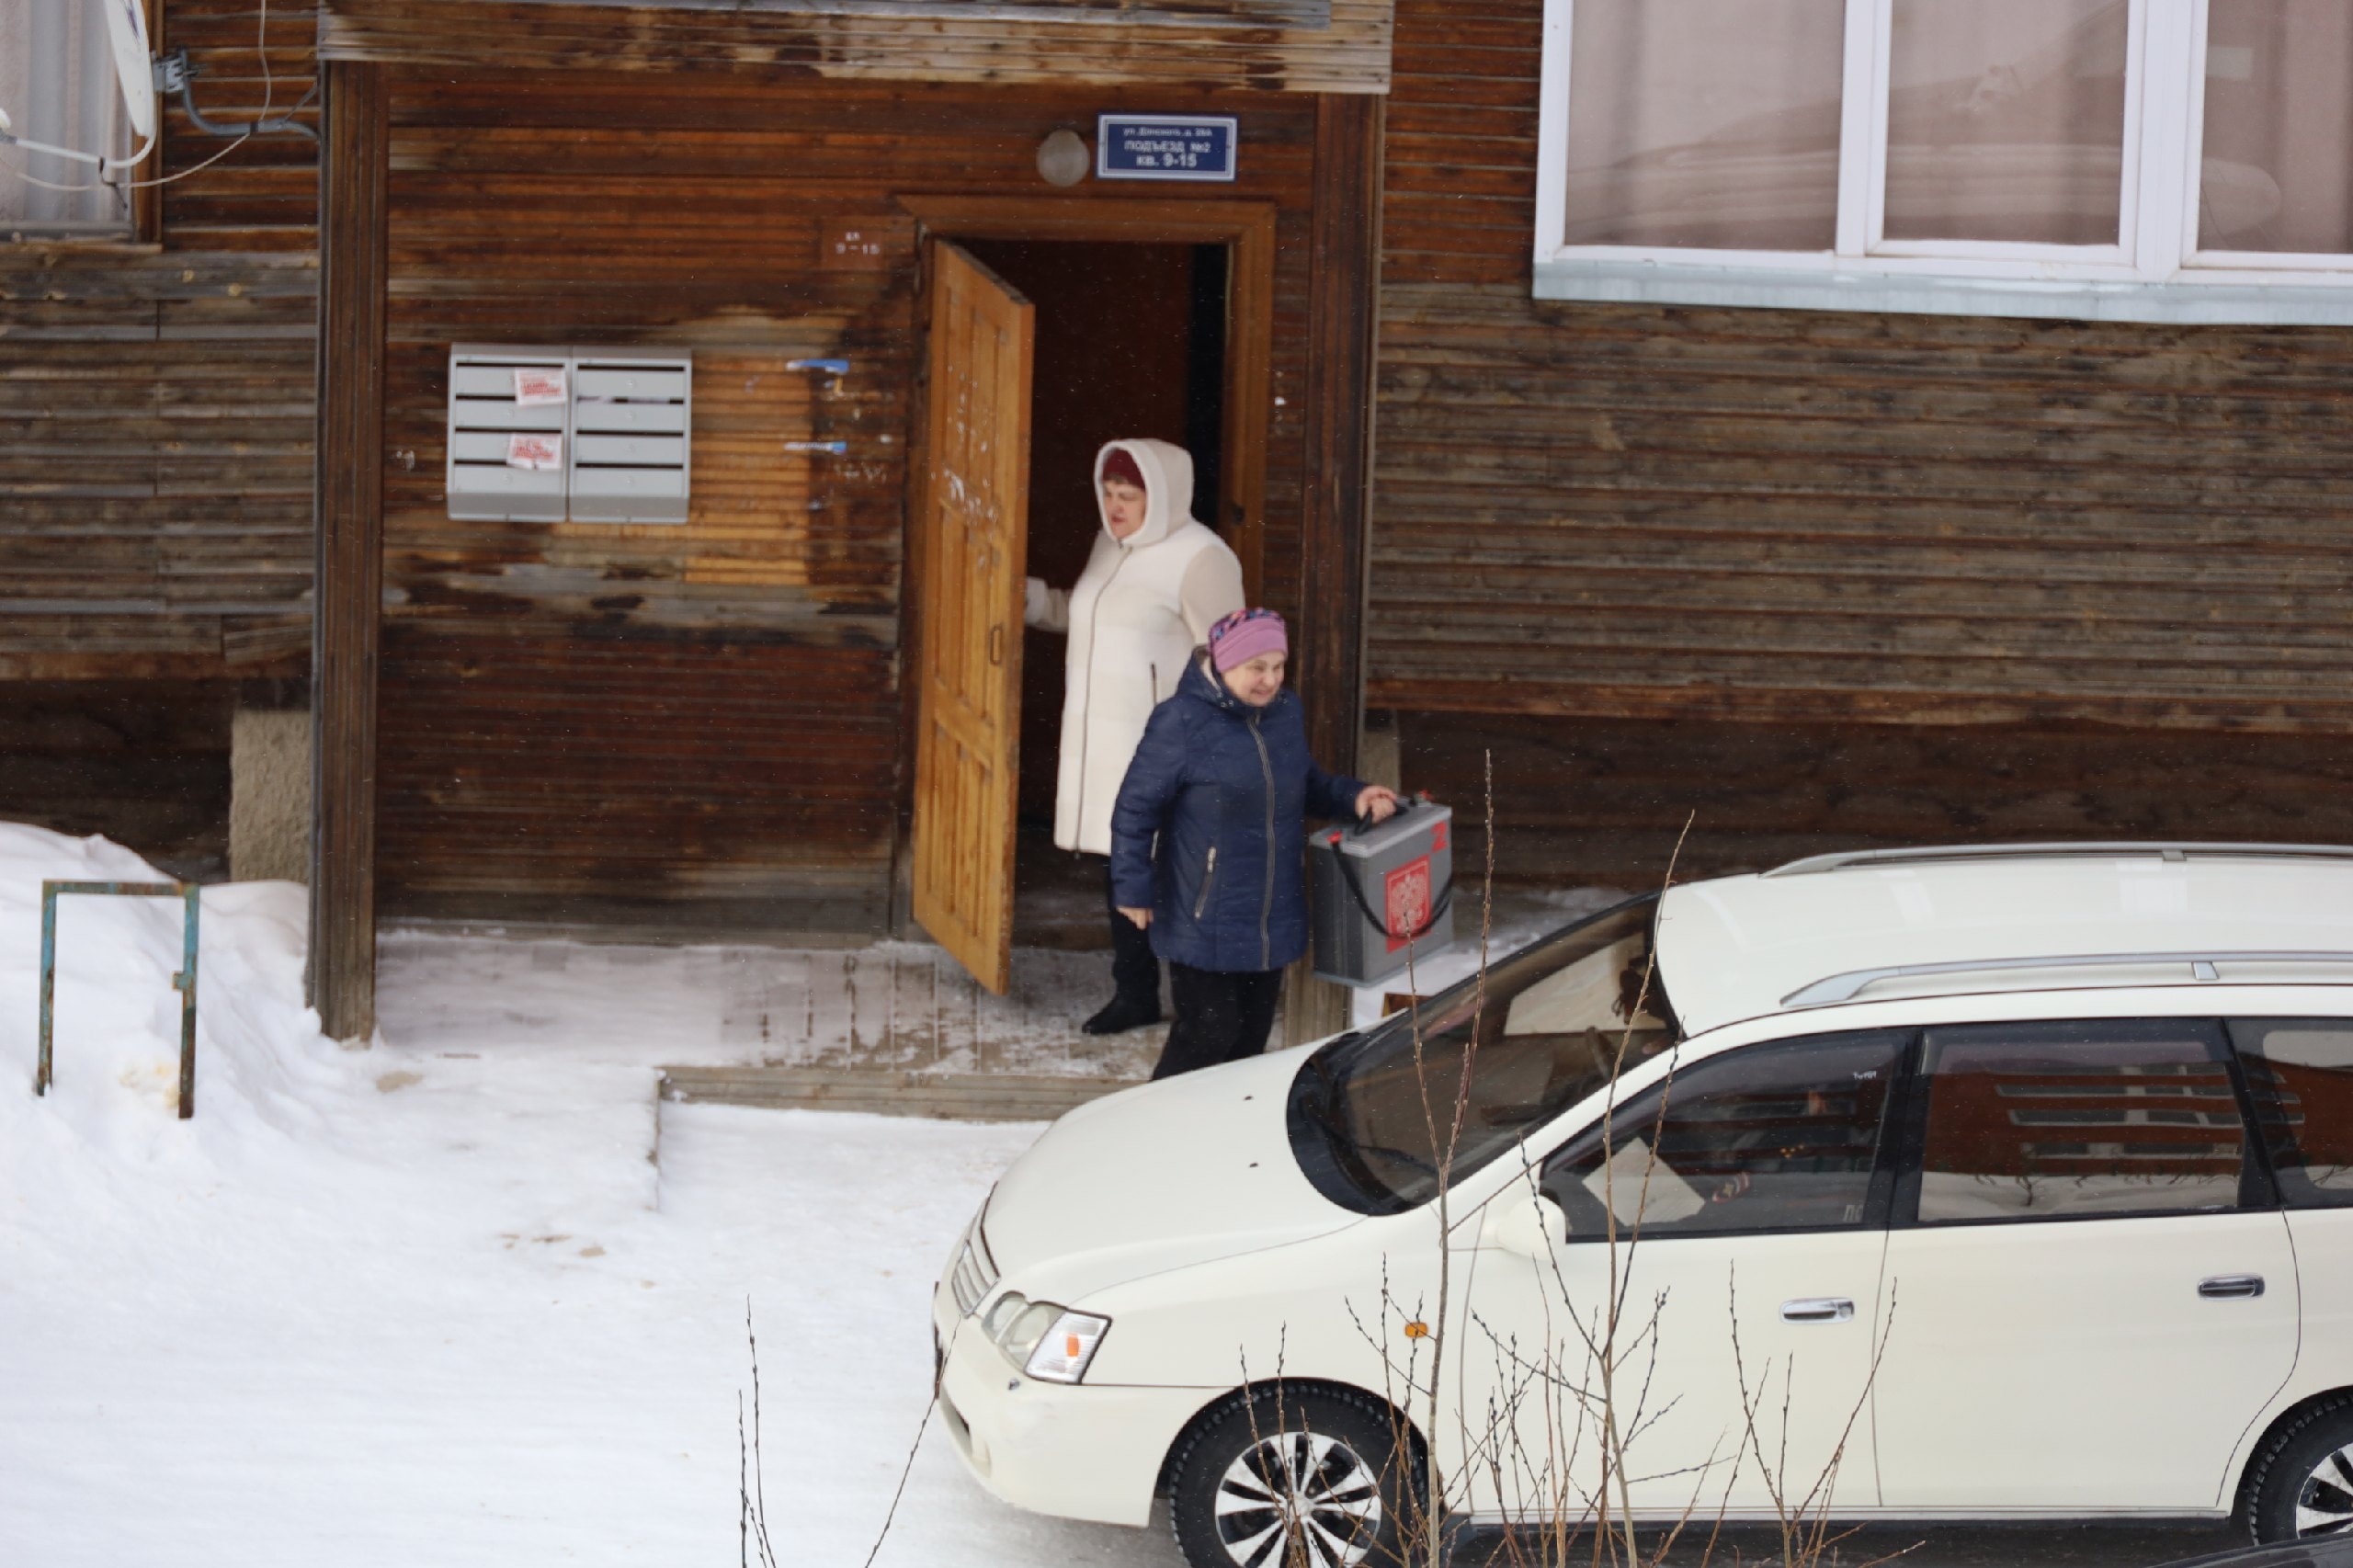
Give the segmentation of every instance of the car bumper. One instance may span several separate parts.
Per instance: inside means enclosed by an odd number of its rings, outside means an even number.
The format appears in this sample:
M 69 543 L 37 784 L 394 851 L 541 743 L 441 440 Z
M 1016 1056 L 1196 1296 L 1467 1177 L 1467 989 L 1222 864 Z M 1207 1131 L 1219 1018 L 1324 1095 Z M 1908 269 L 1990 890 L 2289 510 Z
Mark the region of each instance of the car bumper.
M 938 1390 L 942 1421 L 971 1471 L 990 1493 L 1018 1507 L 1060 1517 L 1138 1527 L 1147 1525 L 1163 1460 L 1184 1426 L 1217 1391 L 1051 1383 L 1020 1375 L 970 1319 L 934 1325 L 946 1341 Z

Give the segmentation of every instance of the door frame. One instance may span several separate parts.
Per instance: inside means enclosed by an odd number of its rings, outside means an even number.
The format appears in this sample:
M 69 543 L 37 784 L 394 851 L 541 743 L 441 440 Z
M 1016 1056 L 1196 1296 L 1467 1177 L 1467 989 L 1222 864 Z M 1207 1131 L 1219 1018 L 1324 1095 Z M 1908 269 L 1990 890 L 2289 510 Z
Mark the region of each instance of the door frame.
M 918 309 L 926 310 L 936 242 L 971 240 L 1106 242 L 1169 244 L 1224 244 L 1229 254 L 1227 318 L 1219 529 L 1241 562 L 1248 601 L 1259 603 L 1262 577 L 1265 481 L 1271 419 L 1277 207 L 1272 201 L 1185 199 L 1072 199 L 901 193 L 893 200 L 918 223 Z M 930 390 L 926 374 L 915 388 L 911 425 L 904 574 L 900 586 L 902 662 L 901 802 L 894 842 L 891 931 L 897 937 L 912 934 L 912 804 L 916 721 L 904 672 L 921 668 L 920 585 L 927 569 L 917 524 L 926 508 L 924 433 Z M 928 316 L 918 322 L 916 364 L 927 366 Z
M 1263 512 L 1272 360 L 1277 210 L 1272 202 L 1205 199 L 1103 199 L 1080 201 L 1052 198 L 901 194 L 896 203 L 918 222 L 924 277 L 931 273 L 931 244 L 938 240 L 1077 241 L 1226 245 L 1229 250 L 1228 310 L 1218 529 L 1242 562 L 1246 595 L 1256 603 L 1262 585 Z

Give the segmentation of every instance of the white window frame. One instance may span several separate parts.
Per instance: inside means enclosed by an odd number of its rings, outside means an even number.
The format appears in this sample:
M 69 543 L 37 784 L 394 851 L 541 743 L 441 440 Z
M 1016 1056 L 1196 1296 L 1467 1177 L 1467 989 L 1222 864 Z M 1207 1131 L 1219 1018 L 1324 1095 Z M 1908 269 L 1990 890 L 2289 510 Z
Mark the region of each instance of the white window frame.
M 1837 217 L 1832 251 L 1795 252 L 1560 244 L 1566 215 L 1572 0 L 1546 0 L 1542 51 L 1533 291 L 1538 299 L 2160 322 L 2353 324 L 2353 256 L 2200 251 L 2197 244 L 2205 50 L 2211 0 L 2130 0 L 2118 244 L 2082 246 L 1953 241 L 1888 241 L 1883 232 L 1893 0 L 1846 0 Z

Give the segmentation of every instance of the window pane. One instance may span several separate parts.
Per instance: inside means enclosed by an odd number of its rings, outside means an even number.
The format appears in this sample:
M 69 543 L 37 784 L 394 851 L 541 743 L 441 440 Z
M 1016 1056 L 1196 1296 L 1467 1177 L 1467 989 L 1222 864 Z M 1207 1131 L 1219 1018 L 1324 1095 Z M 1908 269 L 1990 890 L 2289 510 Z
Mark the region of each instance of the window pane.
M 1572 33 L 1565 243 L 1820 251 L 1835 245 L 1845 0 L 1575 0 Z
M 1952 240 L 2086 245 L 2120 243 L 2128 0 L 1895 0 L 1893 17 L 1884 236 L 1895 240 Z
M 1568 1215 L 1571 1240 L 1603 1240 L 1612 1212 L 1621 1237 L 1639 1221 L 1643 1236 L 1860 1225 L 1863 1220 L 1883 1116 L 1904 1036 L 1860 1033 L 1745 1049 L 1703 1062 L 1622 1107 L 1612 1119 L 1606 1155 L 1601 1129 L 1589 1130 L 1548 1164 L 1542 1186 Z
M 2353 1020 L 2240 1021 L 2231 1027 L 2253 1094 L 2283 1199 L 2290 1207 L 2353 1206 Z
M 122 156 L 131 150 L 103 14 L 96 5 L 44 0 L 0 0 L 0 108 L 7 110 L 18 137 L 104 155 Z M 101 184 L 96 166 L 11 146 L 0 148 L 0 226 L 42 232 L 103 232 L 128 226 L 128 205 L 120 188 Z M 49 183 L 35 186 L 22 175 Z
M 2040 1219 L 2231 1208 L 2237 1202 L 2244 1155 L 2244 1123 L 2228 1073 L 2212 1041 L 2185 1026 L 2120 1027 L 2093 1024 L 2006 1027 L 2000 1029 L 1931 1031 L 1927 1060 L 1931 1078 L 1919 1210 L 1922 1222 L 2000 1219 Z
M 2341 0 L 2215 0 L 2210 12 L 2198 241 L 2201 248 L 2262 252 L 2353 253 L 2353 6 Z

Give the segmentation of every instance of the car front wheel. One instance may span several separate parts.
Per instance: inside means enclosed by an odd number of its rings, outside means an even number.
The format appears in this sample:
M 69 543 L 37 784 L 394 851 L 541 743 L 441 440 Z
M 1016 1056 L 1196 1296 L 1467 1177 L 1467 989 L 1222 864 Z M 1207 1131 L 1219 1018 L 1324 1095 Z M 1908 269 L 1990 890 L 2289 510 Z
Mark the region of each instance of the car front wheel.
M 2268 1442 L 2250 1474 L 2248 1526 L 2256 1542 L 2270 1543 L 2353 1533 L 2353 1400 L 2341 1399 L 2314 1410 Z
M 1231 1402 L 1194 1431 L 1175 1461 L 1171 1493 L 1171 1528 L 1191 1568 L 1358 1568 L 1402 1564 L 1428 1523 L 1417 1503 L 1422 1493 L 1418 1456 L 1397 1418 L 1381 1403 L 1348 1391 L 1263 1387 Z

